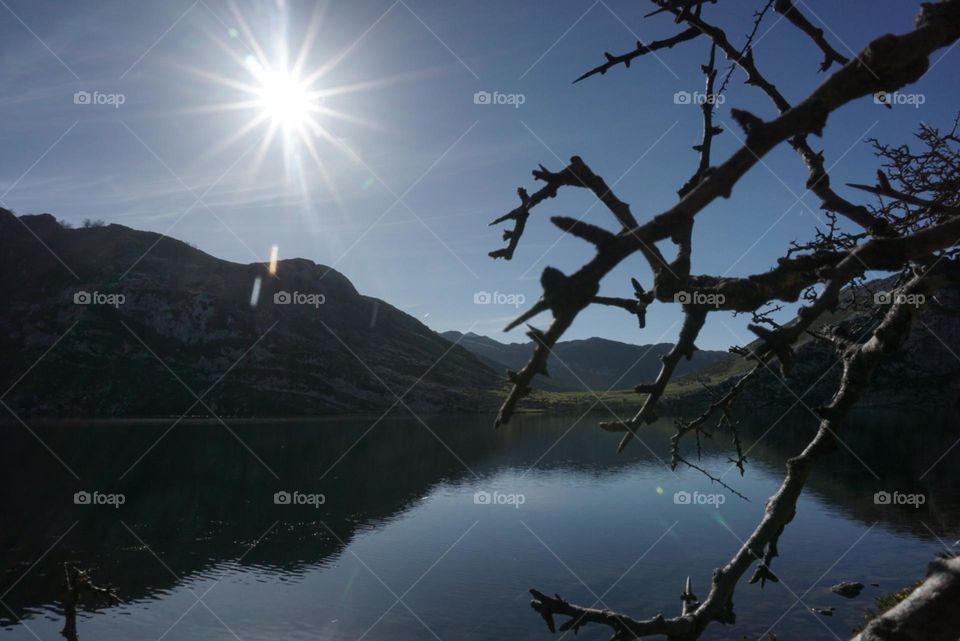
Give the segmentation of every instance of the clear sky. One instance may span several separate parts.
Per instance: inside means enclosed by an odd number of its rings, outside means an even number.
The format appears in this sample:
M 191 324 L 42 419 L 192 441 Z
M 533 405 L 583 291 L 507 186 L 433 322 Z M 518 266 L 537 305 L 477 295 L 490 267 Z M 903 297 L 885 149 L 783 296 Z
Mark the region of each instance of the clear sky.
M 708 42 L 698 39 L 574 85 L 570 81 L 603 61 L 603 51 L 621 53 L 679 30 L 669 17 L 642 18 L 653 6 L 641 1 L 336 0 L 314 12 L 314 2 L 171 0 L 162 2 L 0 0 L 0 126 L 5 150 L 0 156 L 0 201 L 18 213 L 48 212 L 74 223 L 93 218 L 168 234 L 221 258 L 244 263 L 267 260 L 275 244 L 281 258 L 303 257 L 338 268 L 365 294 L 381 297 L 438 330 L 470 330 L 505 340 L 526 340 L 519 329 L 509 336 L 499 331 L 515 311 L 513 305 L 474 305 L 479 290 L 537 298 L 539 273 L 548 264 L 571 273 L 592 255 L 590 245 L 565 237 L 547 221 L 550 215 L 577 216 L 616 229 L 608 212 L 585 190 L 568 190 L 536 209 L 513 262 L 493 261 L 486 252 L 501 247 L 501 230 L 486 223 L 517 205 L 516 187 L 537 188 L 529 173 L 539 163 L 557 171 L 574 153 L 583 157 L 642 221 L 675 203 L 677 189 L 695 169 L 700 109 L 673 101 L 675 92 L 702 90 Z M 791 240 L 807 240 L 822 217 L 816 198 L 803 192 L 806 173 L 795 153 L 782 146 L 755 168 L 727 201 L 714 203 L 696 219 L 694 273 L 745 275 L 769 269 Z M 906 143 L 919 121 L 947 127 L 960 105 L 960 51 L 939 53 L 928 77 L 905 92 L 923 94 L 924 104 L 884 108 L 867 99 L 830 117 L 825 151 L 835 187 L 844 196 L 864 200 L 843 182 L 872 182 L 876 166 L 865 138 Z M 842 54 L 858 51 L 880 33 L 909 31 L 920 3 L 909 0 L 796 0 Z M 771 11 L 761 27 L 754 52 L 761 70 L 794 102 L 821 82 L 819 51 L 797 30 Z M 680 316 L 677 305 L 655 305 L 643 333 L 623 311 L 600 309 L 584 312 L 566 338 L 600 336 L 636 343 L 673 341 Z M 743 134 L 729 123 L 729 107 L 747 108 L 765 119 L 776 115 L 770 102 L 736 72 L 718 120 L 727 131 L 717 139 L 714 163 L 729 155 Z M 741 43 L 762 0 L 720 0 L 704 13 Z M 744 319 L 717 313 L 703 332 L 700 347 L 720 349 L 748 340 Z M 304 95 L 295 96 L 293 107 L 276 99 L 295 68 L 309 84 L 312 125 L 296 130 Z M 605 295 L 630 295 L 630 275 L 649 285 L 651 276 L 639 256 L 616 270 L 603 285 Z M 477 91 L 499 92 L 509 104 L 475 104 Z

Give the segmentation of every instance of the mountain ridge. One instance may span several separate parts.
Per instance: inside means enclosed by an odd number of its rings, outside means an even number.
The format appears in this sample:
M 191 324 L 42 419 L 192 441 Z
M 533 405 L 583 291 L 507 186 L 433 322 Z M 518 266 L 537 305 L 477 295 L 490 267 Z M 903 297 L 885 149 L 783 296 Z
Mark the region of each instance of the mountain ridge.
M 495 405 L 500 378 L 466 350 L 452 345 L 421 322 L 381 300 L 361 295 L 343 274 L 307 259 L 278 260 L 275 276 L 263 263 L 242 264 L 221 260 L 174 238 L 115 224 L 74 229 L 62 226 L 51 214 L 22 216 L 0 209 L 0 265 L 8 276 L 0 285 L 5 304 L 0 316 L 3 352 L 11 355 L 0 367 L 0 382 L 8 393 L 3 400 L 20 416 L 179 416 L 182 412 L 231 416 L 289 416 L 376 411 L 407 405 L 415 411 L 455 411 Z
M 553 354 L 548 362 L 549 377 L 536 377 L 532 383 L 535 389 L 560 392 L 570 391 L 628 389 L 654 378 L 661 367 L 661 359 L 673 346 L 667 343 L 636 345 L 598 337 L 558 342 L 552 350 Z M 518 370 L 526 363 L 533 351 L 533 343 L 503 343 L 491 338 L 471 333 L 465 334 L 455 331 L 440 332 L 448 340 L 457 341 L 496 371 Z M 690 374 L 728 356 L 727 352 L 710 350 L 698 350 L 690 361 L 682 360 L 677 369 L 679 375 Z
M 903 411 L 907 410 L 933 416 L 960 410 L 960 287 L 949 286 L 938 291 L 919 313 L 899 349 L 885 357 L 872 376 L 872 384 L 857 406 Z M 837 308 L 827 312 L 811 325 L 809 333 L 800 339 L 794 347 L 796 358 L 786 377 L 781 373 L 777 364 L 760 369 L 754 380 L 745 388 L 740 402 L 756 410 L 766 408 L 778 411 L 792 407 L 811 408 L 828 403 L 839 384 L 842 371 L 840 356 L 832 343 L 814 338 L 813 334 L 837 334 L 856 340 L 866 340 L 881 320 L 889 302 L 884 302 L 881 293 L 893 291 L 898 286 L 899 276 L 893 275 L 868 281 L 843 288 Z M 672 407 L 676 409 L 686 404 L 704 406 L 713 400 L 717 392 L 728 389 L 754 366 L 755 362 L 734 354 L 730 354 L 695 373 L 678 378 L 677 382 L 685 391 L 674 398 Z M 716 388 L 712 393 L 705 392 L 702 385 L 688 385 L 696 377 Z M 751 351 L 759 349 L 762 342 L 758 338 L 745 347 Z

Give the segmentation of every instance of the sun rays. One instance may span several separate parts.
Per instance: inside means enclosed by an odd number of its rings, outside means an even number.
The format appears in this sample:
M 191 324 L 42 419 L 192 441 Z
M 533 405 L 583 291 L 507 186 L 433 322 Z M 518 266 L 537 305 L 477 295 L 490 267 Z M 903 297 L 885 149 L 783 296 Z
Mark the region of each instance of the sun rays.
M 207 156 L 229 153 L 239 147 L 242 140 L 254 139 L 246 146 L 256 148 L 251 171 L 256 176 L 265 165 L 279 164 L 280 157 L 272 155 L 280 152 L 287 181 L 305 196 L 315 182 L 307 173 L 312 166 L 319 175 L 330 197 L 337 202 L 341 200 L 330 170 L 335 161 L 351 157 L 354 152 L 330 129 L 335 122 L 383 130 L 382 125 L 330 105 L 328 99 L 372 90 L 398 80 L 391 78 L 336 85 L 328 82 L 332 72 L 347 59 L 357 42 L 337 52 L 322 54 L 317 44 L 324 10 L 316 9 L 298 38 L 291 39 L 289 25 L 298 23 L 285 3 L 274 4 L 269 21 L 258 15 L 256 31 L 235 3 L 231 3 L 233 27 L 220 20 L 222 28 L 208 35 L 234 64 L 216 73 L 204 68 L 187 67 L 193 74 L 227 89 L 236 99 L 201 106 L 190 111 L 212 114 L 240 113 L 246 115 L 237 128 L 206 151 Z

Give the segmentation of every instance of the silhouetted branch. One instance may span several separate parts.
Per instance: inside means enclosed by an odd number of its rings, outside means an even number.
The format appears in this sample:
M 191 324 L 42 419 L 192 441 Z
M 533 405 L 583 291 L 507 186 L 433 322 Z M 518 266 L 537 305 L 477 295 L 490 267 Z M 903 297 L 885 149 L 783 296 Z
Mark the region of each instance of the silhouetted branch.
M 634 389 L 639 393 L 648 395 L 643 404 L 631 420 L 602 425 L 607 430 L 622 429 L 626 432 L 618 447 L 618 451 L 622 451 L 636 435 L 635 430 L 646 423 L 652 423 L 658 418 L 654 408 L 662 396 L 677 364 L 682 357 L 690 360 L 697 349 L 694 343 L 705 322 L 708 311 L 705 306 L 687 305 L 685 309 L 685 319 L 677 341 L 668 353 L 662 357 L 662 365 L 657 377 L 653 383 L 639 385 Z
M 671 439 L 671 466 L 674 470 L 680 462 L 687 463 L 680 455 L 680 441 L 689 431 L 701 432 L 705 423 L 717 412 L 721 412 L 722 417 L 720 425 L 726 423 L 730 427 L 733 437 L 734 447 L 737 457 L 733 462 L 743 476 L 745 459 L 740 445 L 739 436 L 730 417 L 730 413 L 734 404 L 750 381 L 754 379 L 765 365 L 761 364 L 756 366 L 743 376 L 725 393 L 714 400 L 701 415 L 690 421 L 677 421 L 677 430 Z
M 820 85 L 808 98 L 770 122 L 748 121 L 746 112 L 740 112 L 740 122 L 749 123 L 746 144 L 708 175 L 676 205 L 635 228 L 621 232 L 616 239 L 600 249 L 594 259 L 569 277 L 552 268 L 546 269 L 541 279 L 545 294 L 534 308 L 520 317 L 524 319 L 550 308 L 555 322 L 542 335 L 545 340 L 543 349 L 538 345 L 528 365 L 510 377 L 515 386 L 498 413 L 497 425 L 508 422 L 519 399 L 529 393 L 529 382 L 544 367 L 549 351 L 583 308 L 597 295 L 602 278 L 634 251 L 642 251 L 654 269 L 659 268 L 649 255 L 658 241 L 687 234 L 693 217 L 718 197 L 728 195 L 742 176 L 779 143 L 806 133 L 821 133 L 829 113 L 852 100 L 883 89 L 891 89 L 917 79 L 927 67 L 929 53 L 960 38 L 960 0 L 949 0 L 936 8 L 925 4 L 915 30 L 901 36 L 886 36 L 870 44 L 856 60 L 850 62 Z M 596 194 L 600 183 L 590 178 L 592 173 L 579 157 L 573 157 L 568 167 L 558 174 L 542 169 L 533 175 L 549 184 L 537 193 L 537 202 L 554 195 L 561 185 L 586 186 L 589 179 Z M 521 217 L 517 209 L 496 220 L 516 219 L 523 222 L 534 198 L 524 199 Z M 660 275 L 669 283 L 655 282 L 656 297 L 661 300 L 661 286 L 678 286 L 673 277 L 660 270 Z M 726 37 L 705 27 L 721 49 L 729 47 Z M 506 252 L 511 255 L 519 237 L 514 229 Z M 608 199 L 615 214 L 623 203 L 617 199 Z M 699 17 L 691 16 L 687 20 L 700 21 Z M 777 346 L 780 355 L 787 353 Z
M 937 211 L 939 213 L 949 215 L 957 215 L 960 211 L 957 207 L 948 207 L 943 204 L 920 198 L 914 195 L 908 194 L 893 188 L 888 180 L 885 176 L 882 171 L 878 171 L 878 184 L 874 186 L 851 183 L 847 183 L 848 186 L 854 188 L 881 196 L 886 196 L 905 203 Z
M 752 48 L 754 39 L 764 18 L 772 7 L 775 0 L 767 0 L 762 9 L 754 12 L 754 21 L 751 31 L 747 36 L 745 43 L 739 51 L 739 55 L 743 56 L 746 52 Z M 722 94 L 726 88 L 737 66 L 736 62 L 732 62 L 727 71 L 722 82 L 718 93 Z
M 700 104 L 703 117 L 703 129 L 701 142 L 692 148 L 699 153 L 699 161 L 697 169 L 691 177 L 678 192 L 681 198 L 700 182 L 710 168 L 710 157 L 713 138 L 723 132 L 722 128 L 713 125 L 713 115 L 717 97 L 714 93 L 714 87 L 717 73 L 716 66 L 716 44 L 711 46 L 708 63 L 700 68 L 706 77 L 705 90 L 705 100 Z
M 639 282 L 634 278 L 630 279 L 634 289 L 634 299 L 615 298 L 609 297 L 595 296 L 591 302 L 594 304 L 617 307 L 621 308 L 637 316 L 640 330 L 646 327 L 646 310 L 648 306 L 654 299 L 654 294 L 645 290 Z
M 821 419 L 816 435 L 799 455 L 788 460 L 784 479 L 778 491 L 768 500 L 761 521 L 726 566 L 714 570 L 709 594 L 691 613 L 686 607 L 680 616 L 668 619 L 661 615 L 645 620 L 638 620 L 607 610 L 599 611 L 570 604 L 559 597 L 551 598 L 531 589 L 535 598 L 531 605 L 545 618 L 551 631 L 555 631 L 552 617 L 556 615 L 570 616 L 566 626 L 581 628 L 589 622 L 609 626 L 617 639 L 638 639 L 642 636 L 660 635 L 675 641 L 697 639 L 711 622 L 733 623 L 733 598 L 736 587 L 749 568 L 759 561 L 749 583 L 778 581 L 770 566 L 779 553 L 778 542 L 785 528 L 795 517 L 797 502 L 815 463 L 835 446 L 847 413 L 869 388 L 871 374 L 885 355 L 894 351 L 908 334 L 912 321 L 922 307 L 913 304 L 895 303 L 890 308 L 881 323 L 866 342 L 850 347 L 841 354 L 843 369 L 840 385 L 828 405 L 817 410 Z M 960 282 L 960 271 L 956 263 L 914 276 L 900 291 L 905 296 L 928 295 L 948 282 Z M 945 607 L 946 601 L 941 600 L 939 607 Z
M 798 132 L 797 136 L 790 141 L 811 172 L 807 182 L 807 188 L 821 199 L 823 208 L 839 213 L 861 226 L 878 234 L 888 233 L 888 229 L 882 220 L 874 218 L 865 207 L 857 206 L 842 198 L 831 189 L 829 177 L 824 166 L 823 154 L 813 151 L 806 139 L 806 133 L 819 133 L 816 129 L 809 132 Z M 756 86 L 767 95 L 782 115 L 791 109 L 791 105 L 775 86 L 761 73 L 756 65 L 749 43 L 742 50 L 737 50 L 731 43 L 723 30 L 708 23 L 699 16 L 693 15 L 683 18 L 695 28 L 699 29 L 717 45 L 733 63 L 741 67 L 747 75 L 747 84 Z M 870 67 L 863 63 L 861 70 L 874 75 Z
M 856 186 L 892 200 L 872 208 L 849 202 L 832 190 L 823 155 L 809 146 L 808 135 L 822 136 L 830 114 L 850 102 L 878 92 L 895 90 L 920 79 L 929 67 L 931 53 L 960 39 L 960 0 L 923 3 L 912 32 L 880 36 L 850 60 L 838 54 L 790 0 L 775 0 L 775 9 L 811 38 L 824 54 L 823 71 L 836 62 L 842 66 L 793 106 L 757 68 L 751 44 L 770 3 L 755 15 L 753 29 L 744 48 L 734 48 L 724 31 L 704 20 L 701 1 L 654 0 L 656 6 L 690 27 L 673 38 L 616 57 L 606 53 L 607 63 L 584 74 L 579 81 L 654 50 L 705 35 L 712 42 L 708 63 L 702 67 L 708 97 L 714 93 L 717 50 L 746 72 L 748 84 L 759 88 L 777 107 L 777 117 L 768 120 L 741 109 L 731 109 L 731 117 L 745 133 L 744 141 L 726 160 L 712 167 L 711 139 L 718 134 L 712 105 L 702 108 L 704 124 L 696 171 L 679 192 L 680 201 L 649 219 L 637 221 L 626 204 L 610 192 L 606 182 L 576 156 L 562 172 L 534 171 L 535 178 L 548 184 L 532 196 L 520 189 L 521 206 L 495 221 L 515 220 L 515 228 L 504 233 L 509 246 L 490 255 L 511 258 L 532 207 L 556 195 L 561 185 L 589 188 L 608 208 L 622 227 L 617 233 L 571 217 L 552 217 L 553 224 L 594 246 L 595 256 L 571 275 L 549 266 L 541 274 L 541 299 L 508 326 L 508 330 L 548 310 L 554 319 L 546 330 L 529 328 L 535 349 L 526 366 L 508 375 L 513 386 L 497 417 L 497 425 L 508 422 L 535 375 L 545 375 L 550 352 L 581 311 L 592 304 L 619 307 L 637 316 L 642 329 L 647 308 L 654 301 L 683 304 L 684 324 L 656 379 L 635 389 L 646 397 L 633 418 L 603 424 L 606 429 L 625 431 L 619 449 L 623 449 L 643 425 L 656 420 L 656 408 L 681 358 L 690 358 L 710 311 L 723 310 L 753 314 L 750 330 L 761 339 L 757 349 L 733 349 L 757 366 L 714 400 L 701 417 L 679 423 L 673 440 L 672 465 L 686 464 L 719 482 L 710 472 L 683 457 L 678 445 L 685 433 L 704 438 L 706 420 L 719 415 L 717 429 L 730 429 L 736 458 L 730 460 L 743 472 L 745 459 L 731 410 L 745 386 L 776 358 L 785 374 L 795 358 L 794 349 L 801 337 L 811 335 L 828 340 L 840 354 L 842 378 L 829 404 L 816 410 L 821 419 L 817 434 L 801 453 L 790 460 L 780 490 L 768 500 L 761 522 L 729 563 L 715 571 L 708 596 L 701 602 L 693 595 L 689 580 L 684 588 L 681 615 L 640 620 L 609 611 L 580 607 L 533 590 L 533 606 L 554 630 L 554 615 L 570 617 L 560 629 L 578 629 L 590 623 L 609 626 L 618 640 L 658 634 L 676 641 L 697 639 L 711 621 L 732 623 L 734 589 L 750 567 L 756 566 L 749 582 L 778 581 L 771 567 L 777 556 L 779 538 L 794 516 L 798 498 L 816 461 L 834 445 L 850 407 L 867 391 L 870 376 L 884 354 L 896 350 L 928 295 L 947 283 L 960 283 L 960 214 L 960 156 L 956 124 L 946 135 L 922 125 L 920 139 L 929 147 L 924 154 L 874 144 L 887 172 L 878 174 L 878 187 Z M 809 171 L 806 188 L 820 199 L 829 223 L 808 242 L 794 242 L 770 271 L 741 277 L 690 274 L 694 221 L 716 198 L 728 198 L 741 179 L 773 149 L 786 142 L 799 154 Z M 876 270 L 903 274 L 880 321 L 864 343 L 838 331 L 813 332 L 813 323 L 840 305 L 840 293 Z M 637 252 L 645 259 L 653 274 L 653 285 L 646 291 L 634 280 L 635 300 L 599 295 L 601 280 Z M 781 325 L 769 317 L 775 301 L 793 302 L 803 300 L 796 321 Z M 658 244 L 668 241 L 676 247 L 676 258 L 668 265 Z M 854 222 L 863 232 L 841 230 L 838 216 Z
M 794 25 L 809 36 L 825 55 L 820 67 L 821 72 L 827 71 L 834 62 L 844 66 L 849 60 L 839 53 L 826 41 L 822 29 L 814 26 L 790 0 L 776 0 L 774 6 L 776 11 L 784 16 Z
M 607 62 L 586 72 L 572 82 L 576 83 L 597 74 L 603 75 L 611 68 L 621 63 L 628 69 L 633 59 L 651 52 L 667 48 L 671 48 L 677 44 L 694 39 L 701 34 L 697 29 L 689 28 L 669 38 L 645 45 L 638 40 L 634 50 L 618 56 L 605 52 Z
M 508 243 L 508 247 L 488 253 L 491 257 L 511 259 L 524 230 L 531 209 L 543 201 L 556 196 L 559 189 L 564 186 L 581 187 L 591 190 L 602 203 L 608 208 L 624 229 L 629 229 L 638 225 L 630 210 L 629 205 L 619 200 L 601 177 L 595 174 L 583 161 L 579 156 L 573 156 L 569 165 L 559 172 L 551 172 L 541 165 L 538 170 L 532 172 L 535 179 L 543 181 L 547 184 L 531 196 L 522 187 L 517 190 L 521 201 L 520 206 L 491 222 L 491 226 L 513 219 L 515 223 L 513 230 L 504 230 L 503 237 Z M 577 226 L 568 224 L 564 228 L 565 218 L 553 221 L 568 232 Z
M 896 271 L 909 262 L 919 260 L 937 251 L 957 244 L 960 239 L 960 215 L 945 223 L 926 228 L 912 235 L 895 238 L 876 238 L 853 250 L 832 269 L 827 272 L 829 276 L 822 291 L 810 305 L 800 307 L 797 312 L 797 322 L 772 331 L 755 325 L 748 326 L 766 344 L 761 354 L 778 351 L 792 344 L 809 328 L 812 323 L 826 311 L 835 309 L 839 301 L 840 293 L 850 281 L 870 270 L 883 271 Z

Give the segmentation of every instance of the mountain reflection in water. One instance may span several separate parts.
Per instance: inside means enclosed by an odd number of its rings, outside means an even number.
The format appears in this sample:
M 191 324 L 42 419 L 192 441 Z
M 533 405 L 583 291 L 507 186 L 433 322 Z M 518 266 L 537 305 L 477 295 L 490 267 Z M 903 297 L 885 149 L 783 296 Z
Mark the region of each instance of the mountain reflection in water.
M 181 423 L 168 432 L 169 423 L 68 423 L 30 426 L 53 454 L 21 425 L 3 425 L 2 505 L 5 513 L 0 538 L 0 639 L 61 638 L 63 563 L 71 560 L 92 571 L 95 582 L 114 586 L 124 603 L 110 607 L 89 596 L 80 603 L 79 639 L 286 639 L 502 639 L 549 639 L 541 620 L 528 606 L 528 587 L 642 616 L 677 613 L 683 580 L 690 574 L 695 592 L 705 596 L 712 569 L 726 562 L 756 525 L 766 499 L 781 481 L 784 460 L 801 449 L 815 427 L 810 415 L 786 418 L 767 434 L 773 419 L 742 426 L 749 461 L 744 478 L 730 465 L 726 433 L 705 441 L 702 464 L 751 499 L 744 502 L 693 470 L 668 470 L 670 420 L 643 429 L 643 441 L 616 455 L 617 436 L 597 430 L 595 420 L 530 415 L 494 432 L 487 416 L 395 417 L 374 425 L 369 417 L 290 422 Z M 771 628 L 782 638 L 829 639 L 848 636 L 874 598 L 921 577 L 928 561 L 958 538 L 960 520 L 959 447 L 928 470 L 958 437 L 950 428 L 862 417 L 827 463 L 817 469 L 783 538 L 775 570 L 783 581 L 763 588 L 741 584 L 735 598 L 737 626 L 712 626 L 704 639 L 758 638 Z M 829 586 L 846 578 L 868 585 L 860 597 L 849 601 L 829 593 Z M 874 504 L 875 492 L 923 495 L 921 506 Z M 74 503 L 78 490 L 123 498 L 98 505 Z M 836 606 L 835 616 L 816 622 L 808 607 Z M 587 630 L 585 638 L 605 638 L 606 630 Z M 289 492 L 290 503 L 275 503 L 277 492 Z M 692 497 L 689 505 L 675 502 L 678 491 Z

